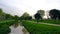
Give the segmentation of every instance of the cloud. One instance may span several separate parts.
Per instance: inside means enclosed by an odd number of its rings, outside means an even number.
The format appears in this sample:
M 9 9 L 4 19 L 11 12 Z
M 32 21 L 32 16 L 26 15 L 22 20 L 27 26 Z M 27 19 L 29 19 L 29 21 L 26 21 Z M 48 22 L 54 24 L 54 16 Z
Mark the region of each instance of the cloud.
M 10 7 L 8 8 L 7 9 L 9 9 L 9 10 L 6 10 L 6 13 L 8 11 L 9 14 L 9 11 L 11 12 L 10 13 L 12 12 L 10 11 L 11 10 L 14 12 L 11 14 L 15 14 L 20 15 L 21 13 L 27 12 L 31 15 L 35 14 L 37 10 L 42 9 L 46 11 L 46 10 L 55 9 L 53 8 L 60 9 L 60 3 L 59 5 L 60 1 L 60 0 L 0 0 L 0 4 L 2 4 L 6 6 L 6 7 Z M 9 8 L 12 8 L 10 9 Z M 15 10 L 13 10 L 13 9 L 14 9 Z M 24 12 L 22 12 L 22 11 L 23 11 Z

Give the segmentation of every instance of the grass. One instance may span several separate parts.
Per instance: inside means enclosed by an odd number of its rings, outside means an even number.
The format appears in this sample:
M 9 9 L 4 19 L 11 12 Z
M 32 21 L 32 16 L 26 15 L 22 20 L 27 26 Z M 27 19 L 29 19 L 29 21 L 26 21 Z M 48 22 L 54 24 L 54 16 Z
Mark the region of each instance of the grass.
M 50 20 L 46 19 L 48 20 L 38 20 L 38 22 L 40 22 L 47 23 L 56 24 L 60 24 L 60 20 Z M 33 21 L 37 22 L 36 20 L 30 20 Z
M 6 20 L 4 21 L 0 21 L 0 34 L 7 34 L 11 32 L 10 28 L 8 27 L 11 25 L 15 23 L 17 21 L 13 20 Z
M 30 34 L 60 34 L 60 27 L 59 26 L 55 26 L 47 25 L 43 24 L 33 23 L 29 21 L 22 21 L 22 23 L 26 29 L 27 29 Z
M 15 23 L 17 21 L 13 20 L 7 20 L 3 21 L 0 21 L 0 25 L 5 25 L 5 24 L 10 26 L 11 25 Z

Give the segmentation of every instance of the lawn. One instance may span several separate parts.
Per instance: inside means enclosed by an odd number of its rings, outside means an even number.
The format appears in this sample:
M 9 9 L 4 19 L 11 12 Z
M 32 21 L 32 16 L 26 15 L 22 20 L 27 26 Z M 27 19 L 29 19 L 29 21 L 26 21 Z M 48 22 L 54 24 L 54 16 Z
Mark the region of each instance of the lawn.
M 60 20 L 51 20 L 45 19 L 47 20 L 38 20 L 38 22 L 48 23 L 55 24 L 60 24 Z M 37 22 L 37 20 L 30 20 L 33 21 Z
M 27 29 L 30 34 L 60 34 L 60 27 L 58 26 L 54 26 L 43 24 L 35 23 L 28 21 L 22 21 L 22 23 L 26 29 Z

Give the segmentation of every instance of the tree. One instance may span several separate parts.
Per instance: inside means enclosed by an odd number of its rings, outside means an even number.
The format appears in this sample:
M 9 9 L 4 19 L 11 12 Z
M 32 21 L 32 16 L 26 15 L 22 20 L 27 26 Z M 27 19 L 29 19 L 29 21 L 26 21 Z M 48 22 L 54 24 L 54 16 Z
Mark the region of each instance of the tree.
M 29 19 L 30 15 L 26 12 L 20 17 L 20 19 L 24 19 L 25 20 Z
M 5 19 L 10 19 L 10 14 L 5 14 Z
M 0 9 L 0 20 L 4 20 L 4 14 L 2 9 Z
M 16 14 L 14 17 L 15 20 L 18 20 L 19 18 Z
M 32 18 L 32 16 L 28 16 L 30 17 L 27 19 L 31 20 Z
M 55 19 L 56 21 L 57 17 L 59 19 L 60 18 L 59 14 L 60 16 L 60 11 L 56 9 L 52 9 L 51 11 L 50 9 L 49 16 L 52 18 L 50 19 Z
M 60 20 L 60 9 L 58 12 L 57 18 Z
M 2 13 L 2 9 L 0 9 L 0 15 Z
M 13 19 L 13 16 L 9 14 L 6 14 L 5 12 L 4 16 L 5 20 L 12 19 Z
M 12 19 L 13 19 L 13 16 L 9 14 L 4 13 L 2 9 L 0 9 L 0 20 Z
M 36 12 L 41 13 L 39 14 L 43 17 L 44 16 L 44 12 L 46 11 L 43 10 L 39 10 Z
M 38 23 L 39 18 L 40 19 L 42 19 L 41 15 L 39 15 L 41 14 L 37 12 L 34 16 Z

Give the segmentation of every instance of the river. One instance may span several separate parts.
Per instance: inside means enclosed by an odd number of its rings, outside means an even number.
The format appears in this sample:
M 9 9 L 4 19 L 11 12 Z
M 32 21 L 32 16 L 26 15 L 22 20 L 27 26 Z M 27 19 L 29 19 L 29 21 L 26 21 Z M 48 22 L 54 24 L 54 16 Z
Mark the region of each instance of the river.
M 29 34 L 29 33 L 24 27 L 21 23 L 17 23 L 19 24 L 15 24 L 10 26 L 11 32 L 8 34 Z

